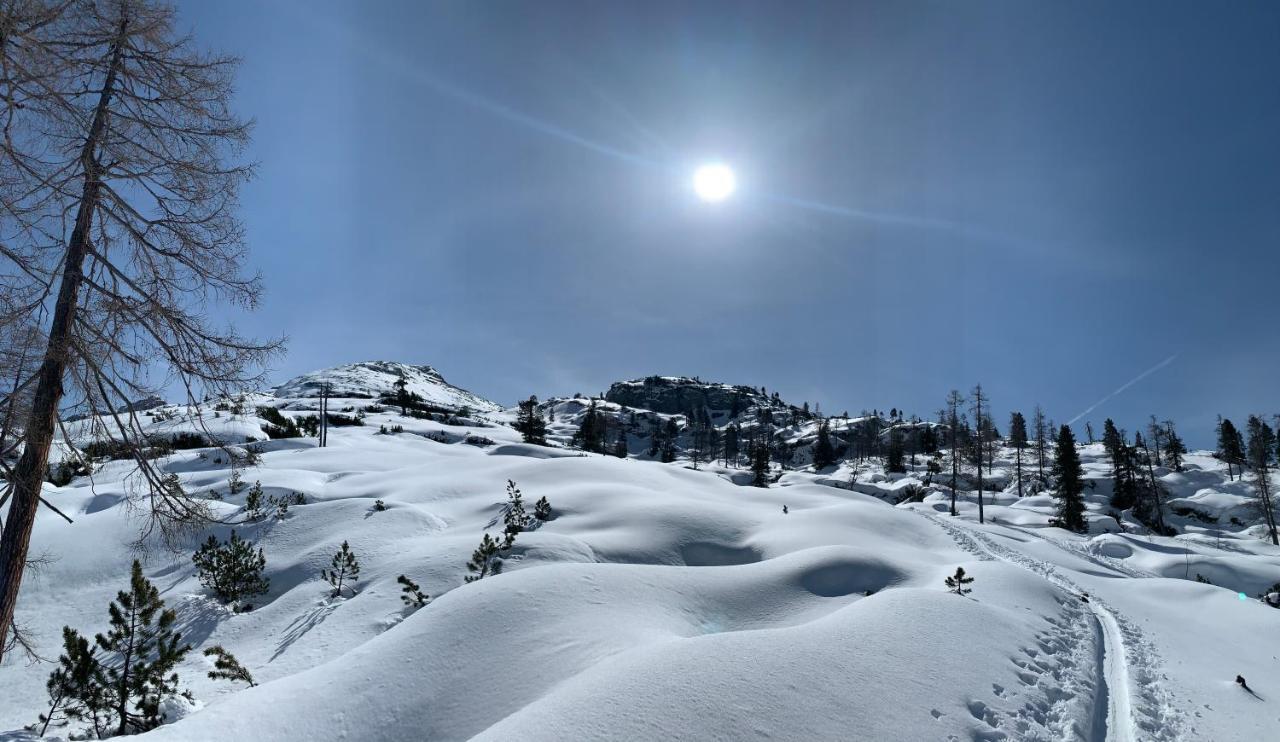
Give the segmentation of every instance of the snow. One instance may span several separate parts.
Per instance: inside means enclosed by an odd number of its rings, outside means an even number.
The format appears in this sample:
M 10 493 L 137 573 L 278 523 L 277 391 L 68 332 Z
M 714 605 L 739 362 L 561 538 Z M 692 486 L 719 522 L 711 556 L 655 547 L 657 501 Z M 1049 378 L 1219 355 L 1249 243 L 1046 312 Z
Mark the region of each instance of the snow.
M 304 494 L 283 518 L 234 526 L 266 551 L 271 591 L 238 615 L 210 598 L 194 577 L 189 554 L 210 532 L 225 538 L 229 525 L 194 535 L 177 556 L 150 542 L 143 562 L 194 648 L 178 671 L 198 703 L 173 710 L 176 720 L 147 736 L 163 740 L 245 739 L 638 740 L 846 739 L 1217 740 L 1270 738 L 1280 717 L 1280 674 L 1272 636 L 1280 614 L 1255 598 L 1280 579 L 1280 550 L 1257 538 L 1255 513 L 1238 526 L 1173 516 L 1179 537 L 1152 537 L 1123 516 L 1124 533 L 1107 513 L 1106 463 L 1093 447 L 1082 447 L 1087 474 L 1100 485 L 1089 493 L 1090 536 L 1047 527 L 1054 500 L 1046 494 L 1018 498 L 1013 489 L 986 493 L 986 524 L 977 523 L 976 492 L 960 492 L 958 517 L 947 516 L 950 494 L 935 480 L 923 502 L 894 505 L 900 488 L 923 482 L 923 460 L 907 475 L 886 475 L 876 464 L 786 473 L 769 489 L 749 487 L 740 469 L 647 461 L 637 440 L 627 460 L 523 443 L 509 426 L 512 414 L 439 380 L 429 400 L 484 413 L 472 420 L 403 418 L 394 408 L 368 413 L 363 426 L 331 428 L 328 448 L 317 449 L 313 438 L 266 441 L 253 408 L 264 399 L 297 417 L 316 410 L 311 384 L 330 379 L 357 411 L 398 377 L 388 364 L 357 364 L 307 375 L 245 405 L 240 415 L 175 407 L 155 428 L 200 423 L 241 446 L 252 436 L 261 461 L 240 471 L 269 495 Z M 56 657 L 63 623 L 90 634 L 105 629 L 107 604 L 124 584 L 140 522 L 126 502 L 136 483 L 126 462 L 111 462 L 45 495 L 76 520 L 70 525 L 45 513 L 37 522 L 31 554 L 52 557 L 25 582 L 17 615 L 47 656 Z M 464 585 L 465 564 L 484 532 L 499 534 L 507 481 L 516 481 L 528 505 L 546 495 L 556 517 L 519 536 L 501 575 Z M 175 452 L 157 462 L 191 493 L 220 495 L 210 506 L 238 522 L 246 493 L 228 494 L 232 457 L 215 448 Z M 0 739 L 16 739 L 44 708 L 49 664 L 29 666 L 12 654 L 0 672 Z M 1208 456 L 1193 455 L 1185 473 L 1161 472 L 1173 495 L 1209 506 L 1251 492 Z M 333 598 L 319 575 L 344 539 L 356 551 L 362 570 L 354 597 Z M 222 644 L 253 672 L 259 687 L 208 680 L 204 647 Z M 557 400 L 551 437 L 566 439 L 587 401 Z M 396 576 L 413 578 L 433 601 L 415 612 L 401 605 Z M 967 596 L 947 592 L 942 580 L 961 566 L 976 580 Z M 988 480 L 1012 481 L 1011 451 L 1005 451 Z M 799 421 L 790 435 L 800 442 L 813 426 Z M 493 445 L 464 444 L 467 435 L 489 438 Z M 1241 673 L 1259 697 L 1234 685 Z

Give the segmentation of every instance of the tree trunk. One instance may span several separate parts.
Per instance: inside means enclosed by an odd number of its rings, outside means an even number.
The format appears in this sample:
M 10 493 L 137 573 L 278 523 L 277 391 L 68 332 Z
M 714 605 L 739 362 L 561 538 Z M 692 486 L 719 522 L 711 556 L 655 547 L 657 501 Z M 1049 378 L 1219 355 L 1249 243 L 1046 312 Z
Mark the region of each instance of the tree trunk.
M 46 349 L 25 430 L 25 444 L 23 453 L 13 471 L 12 500 L 0 540 L 0 662 L 4 657 L 4 644 L 13 620 L 44 479 L 46 475 L 50 448 L 54 437 L 59 405 L 64 392 L 63 380 L 71 351 L 71 334 L 78 307 L 79 290 L 83 279 L 83 264 L 89 249 L 94 214 L 100 199 L 100 166 L 97 160 L 97 150 L 106 130 L 110 102 L 121 63 L 126 21 L 122 21 L 119 38 L 113 46 L 110 65 L 80 157 L 84 170 L 84 183 L 73 230 L 67 247 L 62 277 Z
M 1015 449 L 1016 461 L 1016 466 L 1017 488 L 1019 498 L 1023 497 L 1021 461 L 1021 448 L 1019 447 Z M 1025 438 L 1025 434 L 1021 437 Z

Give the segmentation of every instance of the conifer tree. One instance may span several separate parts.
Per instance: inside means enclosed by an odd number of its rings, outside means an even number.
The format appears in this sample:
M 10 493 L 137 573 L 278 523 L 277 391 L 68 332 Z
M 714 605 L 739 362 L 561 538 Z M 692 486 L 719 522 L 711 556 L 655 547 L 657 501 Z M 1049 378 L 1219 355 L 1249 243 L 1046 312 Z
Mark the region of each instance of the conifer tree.
M 407 389 L 407 380 L 403 377 L 399 377 L 393 384 L 393 396 L 396 402 L 401 408 L 401 412 L 402 416 L 408 416 L 408 406 L 412 400 Z
M 358 561 L 354 553 L 350 548 L 348 542 L 344 540 L 339 550 L 333 557 L 330 570 L 322 570 L 322 575 L 333 588 L 332 597 L 338 597 L 344 587 L 351 591 L 354 597 L 355 591 L 353 585 L 357 582 L 360 569 Z
M 751 468 L 753 476 L 752 482 L 753 486 L 765 488 L 769 487 L 770 461 L 770 453 L 768 444 L 762 440 L 752 446 Z
M 241 539 L 233 529 L 229 541 L 223 544 L 213 535 L 196 551 L 192 558 L 202 585 L 213 591 L 217 598 L 224 603 L 234 603 L 245 598 L 266 593 L 269 589 L 269 579 L 262 576 L 266 562 L 264 552 L 260 547 L 255 554 L 252 545 Z
M 1056 481 L 1056 491 L 1055 496 L 1058 500 L 1057 522 L 1062 528 L 1084 534 L 1087 530 L 1087 522 L 1085 518 L 1083 470 L 1079 458 L 1074 437 L 1069 426 L 1062 425 L 1057 438 L 1053 474 Z
M 241 664 L 234 655 L 220 645 L 214 645 L 203 652 L 204 656 L 214 658 L 214 670 L 208 671 L 207 676 L 213 680 L 224 680 L 245 682 L 251 687 L 255 687 L 256 683 L 250 671 Z
M 889 440 L 886 457 L 886 471 L 890 473 L 906 473 L 906 468 L 904 462 L 904 449 L 901 435 L 896 428 L 889 430 Z
M 597 410 L 595 401 L 593 398 L 584 414 L 578 430 L 573 437 L 573 444 L 583 450 L 603 454 L 606 429 L 604 418 Z
M 1011 414 L 1009 432 L 1009 445 L 1015 449 L 1015 468 L 1018 496 L 1023 497 L 1022 464 L 1022 452 L 1028 445 L 1026 422 L 1022 413 L 1016 411 Z
M 136 559 L 132 564 L 130 592 L 118 592 L 116 601 L 109 606 L 110 628 L 106 634 L 98 634 L 95 639 L 98 648 L 110 657 L 111 661 L 101 663 L 97 682 L 101 683 L 119 735 L 140 733 L 158 727 L 162 721 L 160 708 L 162 700 L 177 694 L 178 677 L 174 669 L 192 647 L 181 642 L 181 634 L 174 631 L 175 611 L 165 609 L 157 589 L 144 577 L 140 563 Z
M 1183 472 L 1183 458 L 1187 452 L 1184 443 L 1178 435 L 1172 420 L 1167 420 L 1163 423 L 1165 427 L 1164 444 L 1164 452 L 1170 466 L 1177 472 Z
M 500 547 L 499 542 L 486 533 L 467 565 L 468 570 L 474 574 L 465 577 L 466 584 L 477 581 L 487 576 L 500 574 L 502 570 L 502 561 L 499 557 Z
M 552 508 L 546 496 L 543 496 L 535 503 L 534 518 L 544 522 L 550 520 L 552 516 Z
M 546 423 L 538 407 L 538 401 L 536 396 L 532 396 L 525 400 L 520 402 L 514 427 L 522 436 L 522 440 L 526 443 L 541 445 L 546 445 Z
M 1250 468 L 1254 471 L 1256 478 L 1255 486 L 1265 522 L 1274 545 L 1280 545 L 1280 538 L 1277 533 L 1277 525 L 1270 484 L 1269 468 L 1277 446 L 1277 439 L 1273 429 L 1257 415 L 1250 415 L 1247 425 L 1248 435 L 1247 457 Z
M 965 576 L 967 575 L 963 567 L 958 567 L 954 575 L 946 577 L 944 581 L 947 588 L 956 594 L 963 595 L 973 591 L 963 586 L 974 582 L 974 578 Z
M 501 548 L 505 551 L 510 549 L 519 533 L 524 531 L 528 523 L 528 517 L 524 507 L 522 494 L 513 480 L 508 480 L 507 487 L 508 501 L 504 514 L 504 540 Z
M 403 574 L 398 576 L 397 581 L 401 586 L 401 598 L 406 606 L 416 609 L 425 606 L 429 601 L 429 596 L 422 592 L 418 584 Z
M 265 500 L 263 491 L 260 481 L 256 481 L 250 488 L 246 496 L 244 510 L 247 521 L 254 521 L 261 520 L 264 516 L 263 508 L 265 504 Z
M 738 425 L 734 423 L 725 428 L 723 443 L 723 452 L 726 465 L 732 467 L 736 468 L 738 463 L 740 432 Z
M 983 426 L 990 407 L 989 400 L 980 384 L 976 384 L 970 395 L 975 424 L 979 426 L 979 438 L 978 443 L 980 452 L 984 431 Z M 980 454 L 977 466 L 978 503 L 979 523 L 985 523 L 984 506 L 984 491 L 981 456 Z
M 1245 448 L 1242 436 L 1229 419 L 1220 419 L 1218 426 L 1218 445 L 1217 452 L 1219 459 L 1227 463 L 1229 479 L 1234 480 L 1233 466 L 1242 467 L 1245 459 Z M 1237 473 L 1243 473 L 1241 468 Z
M 64 625 L 63 632 L 64 651 L 59 660 L 59 667 L 52 672 L 46 685 L 50 700 L 50 707 L 46 713 L 39 716 L 40 730 L 39 734 L 43 737 L 51 724 L 63 725 L 71 721 L 93 721 L 96 734 L 104 728 L 99 718 L 107 710 L 99 679 L 101 668 L 93 648 L 88 640 L 70 627 Z
M 960 423 L 959 409 L 965 400 L 958 390 L 953 389 L 949 393 L 946 400 L 947 410 L 947 424 L 949 428 L 949 436 L 951 467 L 950 488 L 951 494 L 950 515 L 958 516 L 957 501 L 957 485 L 960 463 L 959 459 Z
M 1161 457 L 1164 452 L 1164 444 L 1166 429 L 1157 420 L 1155 415 L 1150 415 L 1147 429 L 1148 439 L 1150 443 L 1149 449 L 1153 458 L 1153 465 L 1157 467 L 1163 466 Z
M 836 457 L 835 450 L 830 438 L 829 420 L 824 419 L 819 427 L 813 454 L 813 464 L 816 472 L 835 463 Z
M 1037 461 L 1037 477 L 1038 483 L 1043 484 L 1045 477 L 1045 468 L 1047 457 L 1047 440 L 1051 429 L 1047 426 L 1044 412 L 1040 406 L 1036 405 L 1033 414 L 1032 428 L 1034 445 Z
M 626 459 L 629 452 L 626 428 L 620 428 L 618 437 L 615 443 L 613 452 L 616 457 Z

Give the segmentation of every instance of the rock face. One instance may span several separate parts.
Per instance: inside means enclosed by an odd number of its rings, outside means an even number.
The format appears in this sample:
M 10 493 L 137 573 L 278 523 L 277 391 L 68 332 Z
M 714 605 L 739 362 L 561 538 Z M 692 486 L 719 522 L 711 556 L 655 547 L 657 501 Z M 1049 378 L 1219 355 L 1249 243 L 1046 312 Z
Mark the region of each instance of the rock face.
M 418 394 L 428 403 L 455 409 L 466 406 L 473 410 L 489 412 L 501 409 L 497 404 L 446 382 L 439 372 L 429 365 L 414 365 L 388 361 L 369 361 L 333 367 L 304 374 L 282 384 L 273 391 L 276 398 L 306 398 L 319 396 L 322 385 L 329 384 L 331 396 L 338 398 L 355 398 L 374 399 L 393 390 L 393 385 L 400 379 L 405 379 L 407 391 Z
M 650 410 L 666 414 L 689 414 L 704 407 L 714 411 L 725 411 L 733 416 L 753 406 L 781 406 L 780 402 L 771 399 L 754 387 L 705 382 L 687 377 L 652 376 L 641 379 L 613 383 L 604 397 L 607 401 L 635 408 Z

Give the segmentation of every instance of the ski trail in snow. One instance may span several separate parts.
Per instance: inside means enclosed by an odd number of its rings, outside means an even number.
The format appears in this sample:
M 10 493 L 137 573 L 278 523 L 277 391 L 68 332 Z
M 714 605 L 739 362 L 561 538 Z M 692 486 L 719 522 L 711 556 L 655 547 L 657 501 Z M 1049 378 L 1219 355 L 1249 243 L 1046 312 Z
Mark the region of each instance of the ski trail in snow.
M 1095 712 L 1099 717 L 1106 708 L 1104 739 L 1108 742 L 1133 742 L 1138 739 L 1167 740 L 1180 739 L 1181 719 L 1170 703 L 1169 695 L 1159 684 L 1158 655 L 1133 624 L 1120 616 L 1095 595 L 1091 595 L 1087 604 L 1101 636 L 1101 655 L 1094 686 Z M 981 531 L 919 511 L 915 511 L 938 525 L 952 537 L 961 548 L 985 560 L 998 559 L 1033 572 L 1062 589 L 1077 596 L 1083 595 L 1084 591 L 1050 564 L 999 544 Z M 1131 683 L 1131 665 L 1135 668 L 1139 691 L 1138 706 L 1136 710 Z M 1043 538 L 1070 553 L 1083 555 L 1087 553 L 1069 548 L 1052 539 Z

